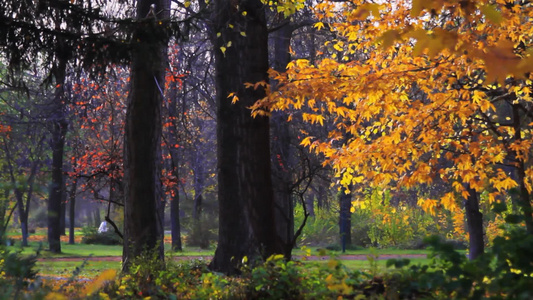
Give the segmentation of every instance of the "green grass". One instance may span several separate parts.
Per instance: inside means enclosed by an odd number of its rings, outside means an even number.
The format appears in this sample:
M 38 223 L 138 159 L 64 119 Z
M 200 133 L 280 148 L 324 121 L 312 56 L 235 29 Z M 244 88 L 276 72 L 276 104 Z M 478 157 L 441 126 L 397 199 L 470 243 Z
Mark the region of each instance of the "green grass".
M 87 261 L 84 265 L 82 259 L 75 261 L 38 261 L 36 266 L 39 275 L 44 276 L 71 277 L 76 269 L 79 268 L 80 272 L 78 276 L 85 278 L 93 278 L 98 275 L 104 270 L 113 269 L 119 270 L 121 267 L 121 261 Z
M 350 269 L 355 270 L 370 271 L 372 268 L 372 263 L 368 260 L 340 260 L 342 264 Z M 387 269 L 386 264 L 387 260 L 383 259 L 384 260 L 376 260 L 375 265 L 377 268 L 378 273 L 382 273 L 386 270 L 390 269 L 394 269 L 394 267 L 388 268 Z M 411 258 L 410 261 L 410 265 L 423 264 L 429 264 L 431 259 L 423 258 Z M 329 260 L 322 260 L 320 261 L 310 261 L 310 263 L 327 264 Z
M 7 247 L 8 251 L 19 252 L 24 255 L 30 255 L 35 254 L 37 249 L 42 248 L 39 257 L 49 258 L 50 257 L 83 257 L 92 256 L 96 257 L 109 256 L 122 256 L 122 245 L 110 245 L 78 244 L 71 245 L 67 243 L 61 243 L 62 253 L 58 254 L 53 254 L 47 251 L 46 252 L 47 243 L 34 242 L 30 242 L 28 247 L 20 248 L 20 240 L 12 246 Z M 214 255 L 214 249 L 209 249 L 205 250 L 197 248 L 184 248 L 184 251 L 180 252 L 172 252 L 172 255 L 179 256 L 210 256 Z M 169 245 L 165 245 L 165 251 L 170 252 L 171 246 Z

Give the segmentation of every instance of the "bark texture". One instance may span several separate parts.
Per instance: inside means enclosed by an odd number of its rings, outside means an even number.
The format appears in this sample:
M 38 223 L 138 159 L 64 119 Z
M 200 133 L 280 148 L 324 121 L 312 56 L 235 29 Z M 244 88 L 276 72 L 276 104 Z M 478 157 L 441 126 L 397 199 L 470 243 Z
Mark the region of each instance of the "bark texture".
M 272 175 L 275 205 L 276 232 L 283 246 L 283 253 L 286 259 L 290 259 L 294 245 L 294 207 L 293 192 L 291 187 L 293 183 L 291 171 L 293 162 L 291 152 L 289 124 L 286 123 L 287 115 L 285 112 L 273 112 L 271 120 L 272 146 L 272 154 L 273 170 Z M 290 62 L 290 43 L 293 29 L 288 22 L 286 25 L 282 26 L 272 34 L 272 38 L 274 49 L 273 68 L 277 71 L 284 72 L 288 63 Z M 278 14 L 278 19 L 282 22 L 286 22 L 282 14 Z M 273 89 L 276 89 L 274 82 Z
M 465 207 L 469 237 L 469 258 L 472 260 L 476 258 L 480 255 L 484 253 L 484 240 L 483 219 L 483 215 L 479 209 L 479 194 L 467 184 L 467 191 L 470 193 L 465 202 Z
M 268 80 L 267 72 L 268 66 L 267 30 L 263 5 L 260 0 L 233 1 L 229 0 L 216 0 L 212 17 L 213 40 L 216 63 L 217 115 L 218 196 L 219 204 L 219 239 L 214 258 L 210 265 L 211 269 L 229 274 L 238 272 L 238 267 L 245 255 L 250 260 L 265 258 L 282 250 L 276 236 L 274 216 L 274 207 L 271 174 L 269 132 L 269 119 L 265 117 L 252 118 L 248 107 L 257 100 L 265 96 L 265 90 L 260 87 L 256 89 L 243 87 L 246 82 L 254 83 Z M 238 103 L 232 104 L 228 96 L 232 92 L 239 97 Z
M 163 260 L 163 246 L 162 217 L 159 213 L 161 206 L 160 157 L 161 121 L 161 109 L 164 85 L 164 75 L 167 46 L 167 37 L 163 35 L 160 26 L 165 26 L 165 22 L 158 22 L 169 17 L 170 2 L 166 0 L 138 0 L 137 5 L 137 11 L 138 27 L 135 32 L 131 67 L 131 84 L 128 102 L 125 129 L 125 150 L 124 154 L 125 170 L 125 207 L 123 261 L 123 269 L 128 270 L 132 259 L 146 252 L 155 251 L 160 259 Z

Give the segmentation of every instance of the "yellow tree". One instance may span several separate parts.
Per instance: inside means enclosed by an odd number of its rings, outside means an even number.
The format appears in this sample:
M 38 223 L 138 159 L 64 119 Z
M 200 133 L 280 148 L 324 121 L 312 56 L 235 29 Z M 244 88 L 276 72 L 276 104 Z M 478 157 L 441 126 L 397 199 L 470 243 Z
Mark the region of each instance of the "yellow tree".
M 270 72 L 279 84 L 278 90 L 254 105 L 254 114 L 275 110 L 293 110 L 309 123 L 320 125 L 327 121 L 333 121 L 336 127 L 325 140 L 309 136 L 301 142 L 312 151 L 323 154 L 327 163 L 333 166 L 343 185 L 365 183 L 373 186 L 414 187 L 420 184 L 431 184 L 437 176 L 452 184 L 453 190 L 440 199 L 423 199 L 419 204 L 432 213 L 438 204 L 454 213 L 459 224 L 463 217 L 463 208 L 457 196 L 464 198 L 471 245 L 471 258 L 483 252 L 483 235 L 482 218 L 479 208 L 479 192 L 487 191 L 491 202 L 501 198 L 512 188 L 518 188 L 520 196 L 516 200 L 522 210 L 527 230 L 533 234 L 533 220 L 531 212 L 531 190 L 530 141 L 533 119 L 530 91 L 532 83 L 529 71 L 533 68 L 530 46 L 533 35 L 531 23 L 533 8 L 525 1 L 394 1 L 378 5 L 369 1 L 352 0 L 345 2 L 323 2 L 314 8 L 319 21 L 316 28 L 334 31 L 336 38 L 325 43 L 321 61 L 314 64 L 302 59 L 291 62 L 284 73 Z

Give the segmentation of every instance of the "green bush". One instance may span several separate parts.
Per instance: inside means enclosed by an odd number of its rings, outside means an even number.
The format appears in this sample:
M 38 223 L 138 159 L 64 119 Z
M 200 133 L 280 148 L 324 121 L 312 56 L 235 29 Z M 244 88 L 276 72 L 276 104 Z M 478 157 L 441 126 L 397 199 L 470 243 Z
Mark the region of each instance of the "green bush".
M 17 299 L 21 297 L 34 287 L 32 284 L 36 277 L 37 272 L 35 266 L 37 258 L 35 255 L 27 256 L 23 256 L 19 253 L 9 252 L 3 247 L 0 247 L 0 299 Z
M 475 260 L 471 261 L 464 255 L 454 249 L 454 245 L 437 237 L 432 237 L 425 241 L 433 248 L 432 261 L 429 265 L 419 266 L 409 266 L 408 260 L 389 260 L 388 265 L 397 267 L 397 271 L 387 274 L 387 294 L 401 299 L 421 297 L 440 299 L 533 299 L 533 293 L 533 235 L 528 234 L 524 228 L 514 228 L 501 237 L 495 238 L 491 248 Z
M 90 244 L 113 245 L 121 245 L 122 241 L 120 237 L 114 232 L 110 231 L 99 233 L 96 227 L 82 227 L 82 238 L 81 243 L 86 244 Z
M 338 213 L 334 213 L 334 209 L 328 210 L 321 209 L 316 211 L 315 217 L 309 217 L 303 230 L 297 241 L 298 245 L 305 246 L 313 245 L 314 246 L 320 246 L 324 247 L 335 243 L 339 243 Z M 295 206 L 295 226 L 299 226 L 302 224 L 304 217 L 301 206 Z

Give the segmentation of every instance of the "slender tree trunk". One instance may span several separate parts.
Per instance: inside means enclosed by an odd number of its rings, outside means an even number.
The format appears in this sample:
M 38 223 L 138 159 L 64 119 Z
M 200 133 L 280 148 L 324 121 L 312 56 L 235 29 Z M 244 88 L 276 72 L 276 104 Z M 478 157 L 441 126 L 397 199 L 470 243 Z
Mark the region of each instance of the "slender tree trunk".
M 483 215 L 479 209 L 479 194 L 467 184 L 465 184 L 469 195 L 465 201 L 465 207 L 467 223 L 469 235 L 469 258 L 472 260 L 476 258 L 480 255 L 484 253 L 484 238 L 483 219 Z
M 75 213 L 76 193 L 77 189 L 78 179 L 76 176 L 73 180 L 71 190 L 69 194 L 69 244 L 75 244 Z
M 180 202 L 179 191 L 177 191 L 172 198 L 170 205 L 171 229 L 172 248 L 176 251 L 183 251 L 181 237 L 180 214 Z
M 193 219 L 195 223 L 195 228 L 197 225 L 199 229 L 200 227 L 201 217 L 203 206 L 204 199 L 202 193 L 203 193 L 205 178 L 205 172 L 203 164 L 205 163 L 203 154 L 197 150 L 194 155 L 195 156 L 194 161 L 195 161 L 194 172 L 194 196 L 193 215 Z
M 339 214 L 339 230 L 341 243 L 343 251 L 344 252 L 347 246 L 352 244 L 351 235 L 351 210 L 350 212 L 352 194 L 346 194 L 347 189 L 342 186 L 337 195 L 338 200 L 340 209 Z
M 0 244 L 4 244 L 5 240 L 6 218 L 6 214 L 8 210 L 8 203 L 9 203 L 8 199 L 10 191 L 11 190 L 7 188 L 3 188 L 2 191 L 0 198 Z
M 93 215 L 94 225 L 95 227 L 99 227 L 99 226 L 101 222 L 101 218 L 100 211 L 99 207 L 95 207 L 93 211 Z
M 289 125 L 286 123 L 287 115 L 285 112 L 273 112 L 271 120 L 272 147 L 273 177 L 272 175 L 275 205 L 276 232 L 283 246 L 283 253 L 286 259 L 290 259 L 292 254 L 294 235 L 294 207 L 291 187 L 293 178 L 290 172 L 292 169 L 290 137 Z M 288 63 L 290 62 L 290 44 L 292 33 L 292 27 L 288 24 L 273 32 L 272 38 L 274 46 L 274 53 L 273 68 L 277 71 L 284 72 Z M 287 21 L 282 14 L 278 14 L 279 22 L 283 22 Z M 274 83 L 274 90 L 276 88 Z
M 170 156 L 169 168 L 176 180 L 176 182 L 170 202 L 170 213 L 171 233 L 172 249 L 176 251 L 183 251 L 181 236 L 180 209 L 180 190 L 179 186 L 180 174 L 180 149 L 171 144 L 172 145 L 167 145 Z M 173 86 L 170 90 L 170 102 L 168 108 L 169 119 L 172 124 L 168 131 L 169 137 L 168 139 L 174 143 L 179 143 L 180 141 L 179 135 L 177 130 L 178 126 L 178 108 L 177 110 L 178 103 L 177 87 Z
M 219 233 L 218 245 L 210 269 L 226 273 L 237 273 L 239 264 L 245 256 L 251 261 L 269 256 L 282 251 L 275 232 L 273 190 L 272 192 L 269 135 L 269 119 L 265 117 L 252 118 L 248 107 L 266 95 L 264 88 L 244 88 L 245 82 L 267 81 L 268 59 L 267 39 L 268 35 L 264 11 L 264 6 L 260 0 L 239 1 L 227 0 L 217 0 L 214 7 L 212 32 L 215 56 L 217 99 L 217 147 L 218 169 Z M 227 97 L 232 91 L 240 100 L 235 104 Z
M 519 153 L 514 153 L 515 158 L 517 166 L 516 171 L 518 179 L 519 191 L 519 204 L 522 209 L 523 214 L 527 232 L 530 234 L 533 234 L 533 209 L 531 203 L 531 197 L 526 185 L 526 167 L 524 161 L 524 159 L 520 157 Z M 515 142 L 520 142 L 523 140 L 521 127 L 522 121 L 520 117 L 520 111 L 518 105 L 513 105 L 513 125 L 515 132 Z
M 307 211 L 309 212 L 309 216 L 311 217 L 315 217 L 314 199 L 314 195 L 312 194 L 308 196 L 305 202 L 307 207 Z
M 160 259 L 163 260 L 163 242 L 162 218 L 159 214 L 161 206 L 160 157 L 161 117 L 161 109 L 163 93 L 165 85 L 164 76 L 167 46 L 167 38 L 161 31 L 159 26 L 165 26 L 170 14 L 170 0 L 138 0 L 137 5 L 137 19 L 140 20 L 133 39 L 135 43 L 133 47 L 131 69 L 131 84 L 126 117 L 124 150 L 125 184 L 123 270 L 127 271 L 133 258 L 138 256 L 147 251 L 155 251 Z
M 66 188 L 66 176 L 63 176 L 63 181 L 62 185 L 61 198 L 60 219 L 60 233 L 62 236 L 66 235 L 66 205 L 67 201 Z
M 54 253 L 60 253 L 61 251 L 60 237 L 61 233 L 60 222 L 60 217 L 62 197 L 63 171 L 63 158 L 65 141 L 65 137 L 67 130 L 67 125 L 65 119 L 60 119 L 54 123 L 52 133 L 52 182 L 50 186 L 48 205 L 48 239 L 50 251 Z

